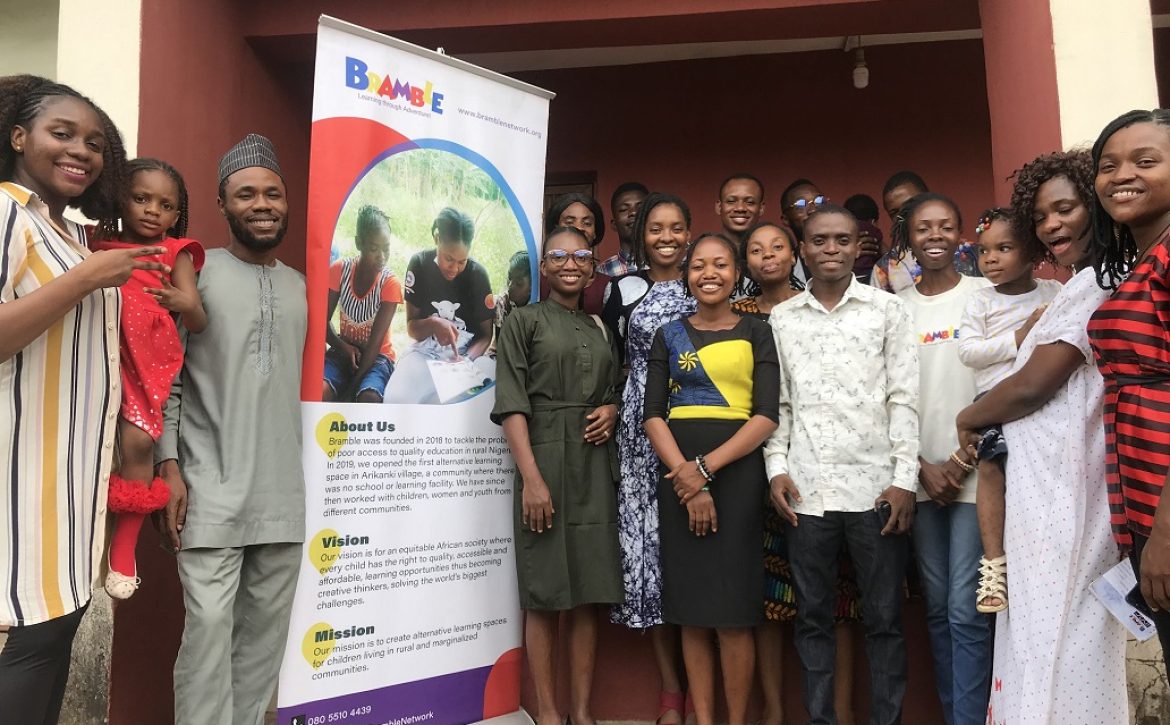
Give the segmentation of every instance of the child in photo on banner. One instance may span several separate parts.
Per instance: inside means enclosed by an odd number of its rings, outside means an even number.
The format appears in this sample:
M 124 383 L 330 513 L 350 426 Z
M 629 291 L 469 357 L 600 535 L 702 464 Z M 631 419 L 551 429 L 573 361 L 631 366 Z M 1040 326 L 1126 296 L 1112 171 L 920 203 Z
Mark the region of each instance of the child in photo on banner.
M 969 300 L 960 326 L 959 359 L 974 370 L 977 394 L 984 394 L 1010 373 L 1020 346 L 1051 300 L 1060 292 L 1061 284 L 1053 280 L 1036 280 L 1033 275 L 1036 262 L 1044 257 L 1044 249 L 1025 242 L 1030 236 L 1018 233 L 1012 225 L 1010 209 L 995 208 L 984 211 L 976 228 L 979 271 L 995 286 L 976 291 Z M 978 612 L 993 613 L 1007 608 L 1007 576 L 1003 537 L 1006 442 L 999 425 L 984 430 L 976 451 L 979 460 L 976 504 L 984 553 L 980 561 L 980 582 L 976 597 Z
M 204 250 L 198 241 L 185 238 L 188 221 L 188 197 L 182 176 L 166 162 L 142 157 L 128 163 L 128 184 L 119 219 L 102 219 L 94 249 L 122 249 L 140 246 L 163 246 L 167 252 L 150 258 L 169 267 L 170 274 L 137 270 L 122 287 L 121 356 L 122 405 L 118 430 L 120 462 L 117 473 L 110 475 L 108 508 L 117 515 L 109 552 L 109 571 L 104 585 L 110 596 L 120 600 L 131 597 L 139 586 L 135 560 L 135 547 L 144 516 L 165 507 L 170 493 L 165 481 L 153 476 L 154 446 L 162 432 L 163 412 L 173 382 L 183 363 L 184 349 L 173 314 L 178 314 L 189 334 L 199 334 L 207 327 L 207 316 L 196 287 L 196 273 L 203 266 Z
M 595 656 L 599 605 L 620 603 L 623 589 L 617 526 L 617 454 L 613 433 L 617 419 L 616 400 L 620 369 L 612 337 L 597 317 L 578 310 L 579 295 L 593 276 L 594 260 L 586 235 L 574 227 L 556 227 L 546 238 L 539 270 L 550 287 L 546 301 L 517 308 L 505 320 L 498 342 L 498 376 L 492 421 L 501 424 L 515 461 L 515 546 L 521 607 L 525 610 L 525 646 L 536 692 L 538 725 L 560 725 L 566 721 L 556 709 L 557 624 L 565 611 L 571 688 L 569 722 L 593 723 L 589 707 Z
M 499 336 L 506 318 L 516 309 L 530 303 L 532 285 L 530 259 L 527 251 L 515 252 L 509 260 L 507 274 L 507 287 L 505 291 L 495 296 L 494 307 L 493 341 L 488 354 L 496 355 Z
M 389 332 L 397 306 L 403 302 L 402 286 L 396 276 L 385 266 L 390 247 L 391 228 L 388 216 L 374 205 L 363 205 L 357 215 L 355 244 L 360 256 L 336 260 L 329 266 L 330 283 L 326 333 L 329 346 L 325 361 L 322 401 L 383 402 L 386 385 L 394 371 L 395 354 Z M 334 311 L 340 309 L 340 333 L 335 331 L 332 321 Z

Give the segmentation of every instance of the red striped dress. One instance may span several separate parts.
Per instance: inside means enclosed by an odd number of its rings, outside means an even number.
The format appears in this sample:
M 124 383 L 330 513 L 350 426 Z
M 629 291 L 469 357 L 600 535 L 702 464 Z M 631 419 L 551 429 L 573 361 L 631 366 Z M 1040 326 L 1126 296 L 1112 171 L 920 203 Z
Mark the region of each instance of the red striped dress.
M 1106 474 L 1113 532 L 1119 544 L 1131 545 L 1133 532 L 1148 538 L 1170 464 L 1170 234 L 1158 241 L 1111 297 L 1100 306 L 1090 320 L 1088 331 L 1099 369 L 1106 382 L 1104 416 L 1107 449 Z

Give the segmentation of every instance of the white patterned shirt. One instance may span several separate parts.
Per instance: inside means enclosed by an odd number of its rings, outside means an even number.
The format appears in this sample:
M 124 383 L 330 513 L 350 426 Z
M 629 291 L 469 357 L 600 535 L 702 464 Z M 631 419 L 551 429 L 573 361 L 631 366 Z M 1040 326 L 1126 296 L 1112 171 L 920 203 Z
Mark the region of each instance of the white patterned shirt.
M 91 292 L 12 358 L 0 363 L 0 497 L 0 625 L 31 626 L 72 613 L 86 604 L 101 573 L 106 527 L 107 492 L 120 399 L 119 324 L 120 295 L 116 287 Z M 71 223 L 61 232 L 49 221 L 49 208 L 30 190 L 10 182 L 0 185 L 0 304 L 7 304 L 36 292 L 82 262 L 89 254 L 81 226 Z
M 764 446 L 768 478 L 789 473 L 804 499 L 793 508 L 799 514 L 822 516 L 826 511 L 861 512 L 874 508 L 876 499 L 890 484 L 915 493 L 917 489 L 919 434 L 917 409 L 919 382 L 917 345 L 904 303 L 893 295 L 853 280 L 837 305 L 830 312 L 807 290 L 775 307 L 769 319 L 778 348 L 781 365 L 780 424 Z

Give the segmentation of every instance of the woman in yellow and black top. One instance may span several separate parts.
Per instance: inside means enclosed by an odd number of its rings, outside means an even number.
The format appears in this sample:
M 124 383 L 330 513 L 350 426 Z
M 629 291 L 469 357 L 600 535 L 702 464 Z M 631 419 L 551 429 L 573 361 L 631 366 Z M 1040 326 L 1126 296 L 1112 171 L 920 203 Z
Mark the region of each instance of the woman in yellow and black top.
M 759 320 L 733 312 L 728 301 L 740 278 L 737 244 L 721 235 L 703 235 L 688 249 L 684 267 L 689 292 L 699 302 L 695 315 L 663 325 L 656 334 L 649 357 L 644 416 L 647 434 L 662 464 L 658 497 L 663 583 L 663 617 L 666 622 L 682 626 L 684 658 L 698 725 L 714 723 L 714 629 L 718 639 L 730 725 L 744 725 L 755 660 L 752 628 L 763 621 L 764 572 L 762 551 L 764 466 L 760 446 L 776 426 L 778 415 L 779 360 L 770 328 Z

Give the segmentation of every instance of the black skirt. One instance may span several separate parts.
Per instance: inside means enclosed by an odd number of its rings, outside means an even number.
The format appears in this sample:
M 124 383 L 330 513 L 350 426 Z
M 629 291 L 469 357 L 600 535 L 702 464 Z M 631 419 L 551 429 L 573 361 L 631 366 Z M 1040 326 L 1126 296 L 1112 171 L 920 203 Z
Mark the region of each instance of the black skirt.
M 667 469 L 661 466 L 658 495 L 663 586 L 662 603 L 664 621 L 685 626 L 721 628 L 752 627 L 764 621 L 765 570 L 761 542 L 763 535 L 764 493 L 766 474 L 761 450 L 757 450 L 719 471 L 710 487 L 716 510 L 718 531 L 699 538 L 689 530 L 689 519 L 686 507 L 680 504 L 672 482 L 664 478 Z M 698 454 L 706 454 L 723 444 L 742 427 L 744 421 L 683 420 L 670 422 L 669 427 L 684 456 L 690 461 Z

